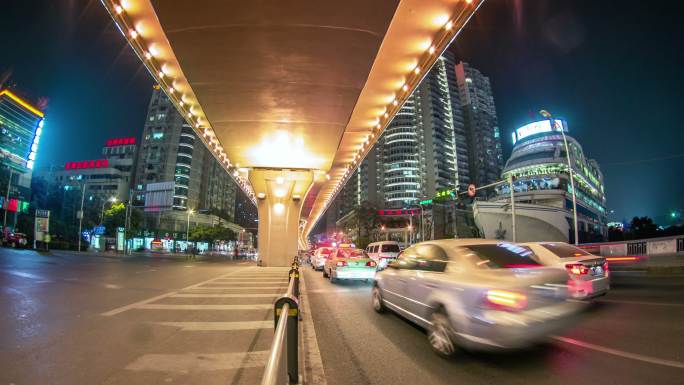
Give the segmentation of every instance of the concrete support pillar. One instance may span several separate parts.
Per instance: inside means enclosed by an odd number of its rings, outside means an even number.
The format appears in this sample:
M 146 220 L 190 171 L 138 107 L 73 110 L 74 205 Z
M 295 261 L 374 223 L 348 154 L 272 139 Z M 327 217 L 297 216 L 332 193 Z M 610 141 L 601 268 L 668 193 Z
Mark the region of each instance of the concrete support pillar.
M 297 253 L 298 247 L 301 243 L 300 234 L 300 213 L 304 199 L 314 180 L 314 170 L 308 170 L 268 169 L 256 168 L 249 171 L 249 179 L 257 196 L 257 201 L 259 221 L 258 232 L 258 247 L 259 259 L 261 266 L 290 266 L 293 258 Z

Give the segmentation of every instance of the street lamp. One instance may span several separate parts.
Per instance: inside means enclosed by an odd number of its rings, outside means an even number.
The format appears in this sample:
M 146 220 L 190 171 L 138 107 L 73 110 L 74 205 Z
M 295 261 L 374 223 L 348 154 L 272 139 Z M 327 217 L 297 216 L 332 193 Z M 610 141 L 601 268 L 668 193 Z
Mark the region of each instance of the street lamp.
M 7 216 L 7 212 L 9 207 L 8 200 L 9 202 L 10 187 L 11 189 L 12 178 L 14 171 L 12 167 L 9 167 L 9 175 L 7 188 L 5 200 L 6 204 L 4 212 L 3 228 L 3 232 L 7 233 L 6 232 L 5 227 L 6 229 Z
M 78 242 L 78 252 L 82 251 L 81 250 L 82 225 L 84 214 L 83 210 L 84 206 L 84 200 L 85 192 L 87 185 L 88 184 L 84 182 L 81 186 L 82 195 L 81 200 L 80 210 L 78 214 L 79 220 Z
M 574 180 L 574 174 L 570 156 L 570 151 L 566 137 L 564 133 L 563 127 L 560 127 L 560 131 L 562 136 L 566 153 L 566 157 L 568 169 L 572 192 L 573 212 L 574 235 L 575 245 L 579 244 L 578 231 L 578 220 L 577 213 L 576 194 Z M 556 121 L 548 111 L 542 110 L 541 109 L 540 114 L 544 117 L 550 119 L 553 128 L 558 129 L 558 126 Z
M 194 214 L 194 210 L 192 209 L 188 209 L 187 212 L 187 217 L 186 236 L 186 250 L 187 250 L 189 242 L 189 229 L 190 219 L 190 215 Z

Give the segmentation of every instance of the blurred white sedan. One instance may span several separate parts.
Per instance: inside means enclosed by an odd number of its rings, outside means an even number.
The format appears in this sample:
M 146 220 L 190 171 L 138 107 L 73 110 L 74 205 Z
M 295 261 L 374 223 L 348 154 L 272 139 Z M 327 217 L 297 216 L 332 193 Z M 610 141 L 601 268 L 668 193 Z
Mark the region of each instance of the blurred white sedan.
M 609 268 L 605 258 L 591 254 L 575 246 L 562 242 L 530 242 L 521 244 L 531 249 L 534 253 L 538 261 L 544 265 L 557 267 L 566 269 L 570 278 L 568 281 L 569 291 L 572 297 L 576 299 L 589 299 L 604 295 L 607 293 L 610 287 Z
M 379 312 L 389 309 L 427 329 L 429 344 L 441 356 L 452 356 L 457 350 L 457 346 L 483 350 L 521 348 L 542 340 L 573 323 L 575 314 L 582 308 L 581 304 L 567 301 L 567 275 L 563 269 L 544 266 L 534 260 L 530 249 L 506 242 L 480 239 L 451 239 L 425 242 L 407 248 L 384 270 L 376 273 L 372 296 L 372 307 Z

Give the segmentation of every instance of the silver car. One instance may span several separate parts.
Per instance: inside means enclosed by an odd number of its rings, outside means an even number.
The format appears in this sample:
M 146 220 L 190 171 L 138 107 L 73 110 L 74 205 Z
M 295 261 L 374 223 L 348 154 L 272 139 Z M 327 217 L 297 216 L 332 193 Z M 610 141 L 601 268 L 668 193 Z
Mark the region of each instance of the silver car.
M 591 254 L 575 246 L 562 242 L 531 242 L 520 244 L 531 249 L 539 262 L 545 265 L 566 269 L 568 273 L 569 277 L 568 283 L 570 294 L 574 299 L 589 299 L 601 296 L 606 294 L 610 288 L 609 268 L 605 258 Z
M 544 339 L 550 334 L 567 327 L 581 309 L 582 304 L 568 301 L 566 270 L 541 265 L 533 259 L 530 249 L 506 242 L 480 239 L 451 239 L 424 242 L 408 248 L 385 270 L 376 274 L 372 295 L 372 306 L 379 312 L 389 309 L 426 328 L 429 342 L 434 350 L 442 356 L 454 355 L 457 346 L 481 350 L 492 350 L 524 347 Z

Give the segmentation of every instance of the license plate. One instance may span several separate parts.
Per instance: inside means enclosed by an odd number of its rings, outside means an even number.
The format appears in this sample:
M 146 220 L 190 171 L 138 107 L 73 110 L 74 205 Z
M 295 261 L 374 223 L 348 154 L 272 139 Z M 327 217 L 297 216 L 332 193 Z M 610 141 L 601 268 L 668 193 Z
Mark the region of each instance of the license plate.
M 595 267 L 593 268 L 592 269 L 592 274 L 596 276 L 603 275 L 603 271 L 602 267 Z

